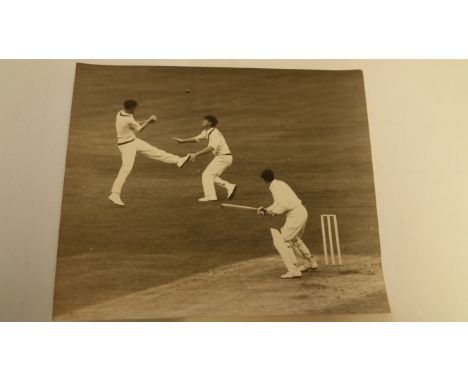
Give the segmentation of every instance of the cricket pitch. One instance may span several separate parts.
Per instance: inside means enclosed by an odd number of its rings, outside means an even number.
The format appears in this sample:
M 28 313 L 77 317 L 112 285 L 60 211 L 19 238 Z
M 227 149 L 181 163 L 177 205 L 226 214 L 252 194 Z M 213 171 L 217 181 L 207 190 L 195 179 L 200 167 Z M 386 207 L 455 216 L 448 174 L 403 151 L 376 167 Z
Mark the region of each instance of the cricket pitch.
M 304 273 L 302 279 L 280 280 L 279 275 L 285 270 L 281 260 L 277 255 L 253 259 L 219 267 L 165 284 L 82 308 L 55 317 L 55 321 L 135 320 L 208 320 L 231 316 L 235 320 L 253 320 L 257 317 L 267 317 L 273 319 L 280 316 L 295 315 L 299 316 L 321 314 L 350 313 L 385 313 L 389 310 L 379 257 L 344 255 L 344 266 L 330 266 L 321 265 L 318 271 Z

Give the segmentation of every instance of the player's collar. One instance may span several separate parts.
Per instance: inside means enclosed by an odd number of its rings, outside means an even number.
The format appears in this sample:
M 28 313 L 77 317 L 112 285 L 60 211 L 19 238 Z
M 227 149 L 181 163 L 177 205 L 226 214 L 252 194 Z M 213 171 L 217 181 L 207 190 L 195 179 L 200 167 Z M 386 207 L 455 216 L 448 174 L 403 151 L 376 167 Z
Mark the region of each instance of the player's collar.
M 209 137 L 212 132 L 216 129 L 216 127 L 212 127 L 212 128 L 206 130 L 207 136 Z

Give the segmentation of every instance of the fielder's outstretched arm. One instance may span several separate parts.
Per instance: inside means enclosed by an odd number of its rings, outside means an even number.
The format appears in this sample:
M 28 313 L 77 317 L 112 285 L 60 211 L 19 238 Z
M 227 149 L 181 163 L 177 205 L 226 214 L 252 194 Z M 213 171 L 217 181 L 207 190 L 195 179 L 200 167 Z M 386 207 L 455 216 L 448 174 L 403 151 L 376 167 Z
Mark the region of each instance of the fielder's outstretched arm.
M 154 115 L 152 115 L 146 120 L 142 122 L 137 122 L 135 123 L 139 126 L 129 126 L 133 129 L 137 131 L 141 131 L 147 127 L 148 125 L 149 124 L 157 121 L 157 117 Z
M 193 153 L 189 154 L 191 161 L 195 161 L 195 160 L 198 156 L 205 155 L 209 153 L 213 152 L 214 148 L 210 146 L 208 146 L 203 149 L 195 153 Z
M 197 139 L 197 137 L 188 138 L 186 139 L 178 138 L 174 137 L 173 139 L 176 143 L 180 144 L 185 143 L 193 143 L 198 142 Z

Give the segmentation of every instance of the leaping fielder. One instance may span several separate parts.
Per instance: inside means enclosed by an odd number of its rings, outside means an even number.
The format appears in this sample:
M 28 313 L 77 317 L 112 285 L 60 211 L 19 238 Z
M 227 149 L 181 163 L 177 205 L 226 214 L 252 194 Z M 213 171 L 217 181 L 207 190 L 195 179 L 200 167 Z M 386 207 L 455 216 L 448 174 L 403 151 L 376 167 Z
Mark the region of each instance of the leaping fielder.
M 116 118 L 117 144 L 122 157 L 122 165 L 112 187 L 111 193 L 108 198 L 113 203 L 120 206 L 125 206 L 121 199 L 121 191 L 124 184 L 134 165 L 135 157 L 137 152 L 151 159 L 170 164 L 174 164 L 181 168 L 189 160 L 189 156 L 182 157 L 163 151 L 136 137 L 135 132 L 139 132 L 146 128 L 149 124 L 158 121 L 155 115 L 150 116 L 147 120 L 139 122 L 135 121 L 133 114 L 134 114 L 138 105 L 136 101 L 132 100 L 128 100 L 124 102 L 124 109 L 118 112 Z
M 260 215 L 272 216 L 286 213 L 286 220 L 280 232 L 275 229 L 271 229 L 274 245 L 281 257 L 286 267 L 288 272 L 280 277 L 285 279 L 301 277 L 303 272 L 309 270 L 316 270 L 318 266 L 316 261 L 302 240 L 308 216 L 307 210 L 290 186 L 284 182 L 275 179 L 273 171 L 269 170 L 264 170 L 260 176 L 268 185 L 275 201 L 269 208 L 259 207 L 257 213 Z M 304 265 L 298 266 L 296 255 L 304 258 L 306 262 Z
M 201 202 L 217 201 L 217 197 L 215 188 L 215 184 L 224 187 L 227 192 L 227 199 L 231 199 L 235 193 L 238 186 L 220 178 L 220 176 L 226 169 L 232 165 L 233 161 L 233 156 L 221 132 L 216 127 L 218 123 L 217 118 L 211 115 L 206 115 L 201 122 L 204 129 L 199 135 L 188 139 L 173 138 L 176 143 L 192 143 L 204 140 L 208 141 L 207 147 L 195 153 L 189 154 L 191 160 L 194 162 L 198 156 L 204 155 L 210 153 L 214 155 L 213 159 L 203 172 L 202 177 L 202 182 L 204 193 L 204 197 L 197 199 Z

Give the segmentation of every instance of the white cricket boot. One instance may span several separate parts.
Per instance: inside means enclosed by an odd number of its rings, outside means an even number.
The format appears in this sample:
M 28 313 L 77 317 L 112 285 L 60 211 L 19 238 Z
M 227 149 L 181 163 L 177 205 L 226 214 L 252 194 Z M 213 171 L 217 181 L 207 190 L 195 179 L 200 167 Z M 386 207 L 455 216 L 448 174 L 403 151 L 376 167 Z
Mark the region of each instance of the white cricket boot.
M 302 277 L 302 273 L 300 271 L 298 272 L 293 272 L 295 273 L 289 272 L 288 272 L 285 274 L 281 275 L 280 279 L 287 279 L 300 278 Z
M 188 161 L 191 158 L 189 157 L 191 156 L 187 155 L 183 157 L 176 163 L 178 164 L 176 164 L 178 168 L 182 168 Z
M 227 186 L 227 198 L 228 200 L 233 198 L 237 190 L 237 186 L 236 184 L 232 184 Z
M 124 206 L 125 205 L 121 199 L 120 194 L 115 193 L 111 193 L 107 199 L 116 205 L 120 206 Z
M 199 198 L 198 201 L 201 202 L 207 202 L 214 201 L 218 200 L 216 198 L 212 198 L 205 196 L 206 197 Z
M 312 258 L 308 260 L 307 260 L 306 264 L 299 266 L 299 270 L 302 272 L 309 271 L 314 271 L 318 269 L 318 265 L 316 260 L 314 259 L 316 258 Z

